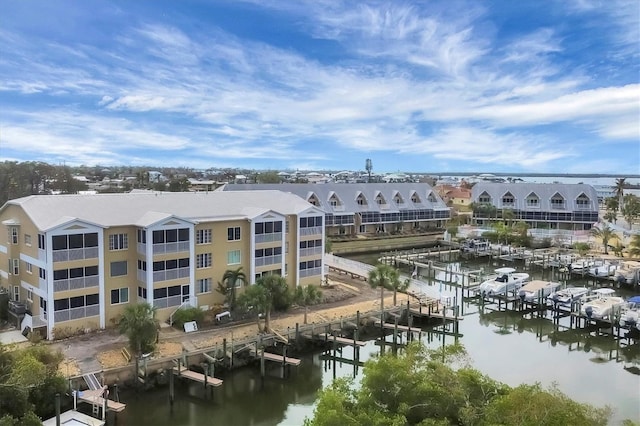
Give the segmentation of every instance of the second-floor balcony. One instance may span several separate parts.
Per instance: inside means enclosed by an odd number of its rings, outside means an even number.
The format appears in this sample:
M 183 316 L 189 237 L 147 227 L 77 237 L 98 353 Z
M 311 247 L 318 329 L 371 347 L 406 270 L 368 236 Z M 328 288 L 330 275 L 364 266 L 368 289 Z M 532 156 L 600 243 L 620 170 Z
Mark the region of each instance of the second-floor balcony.
M 95 316 L 99 315 L 100 310 L 99 305 L 90 305 L 92 306 L 87 306 L 62 310 L 54 311 L 54 321 L 57 322 L 75 320 L 83 318 Z
M 269 256 L 259 257 L 255 259 L 255 266 L 257 267 L 269 265 L 282 263 L 282 255 L 272 255 L 274 256 Z
M 165 281 L 183 278 L 189 278 L 190 274 L 190 268 L 184 267 L 185 268 L 167 269 L 169 270 L 155 271 L 153 273 L 153 281 L 156 282 Z
M 323 231 L 323 227 L 321 226 L 316 226 L 312 227 L 300 228 L 300 235 L 303 236 L 317 235 L 321 235 Z
M 255 242 L 256 244 L 261 243 L 276 242 L 280 242 L 282 239 L 282 232 L 274 232 L 276 233 L 257 234 L 255 237 Z
M 86 276 L 88 277 L 69 278 L 71 279 L 54 280 L 54 292 L 74 290 L 99 286 L 99 276 Z
M 178 252 L 188 252 L 190 249 L 190 243 L 187 241 L 182 241 L 178 242 L 159 243 L 153 244 L 153 254 L 177 253 Z
M 317 276 L 322 275 L 322 268 L 320 267 L 315 267 L 317 268 L 312 268 L 300 270 L 300 278 L 303 278 L 311 276 Z
M 300 251 L 300 255 L 301 257 L 305 257 L 317 255 L 322 255 L 323 251 L 322 247 L 313 247 L 309 248 L 301 248 Z
M 99 253 L 97 247 L 91 247 L 87 248 L 70 249 L 58 250 L 54 250 L 52 255 L 53 259 L 53 262 L 60 262 L 90 259 L 98 258 Z
M 153 300 L 153 304 L 155 308 L 160 308 L 158 309 L 165 308 L 179 306 L 184 302 L 182 301 L 188 300 L 188 296 L 178 295 L 170 296 L 162 298 L 157 298 Z

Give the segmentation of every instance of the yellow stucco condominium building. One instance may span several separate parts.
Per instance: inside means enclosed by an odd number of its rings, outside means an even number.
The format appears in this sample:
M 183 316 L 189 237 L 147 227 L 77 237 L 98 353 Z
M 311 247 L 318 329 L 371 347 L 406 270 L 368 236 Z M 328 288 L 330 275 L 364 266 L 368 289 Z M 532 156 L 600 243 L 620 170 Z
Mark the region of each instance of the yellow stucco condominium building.
M 176 193 L 138 193 L 120 194 L 31 196 L 9 201 L 0 210 L 0 222 L 7 239 L 0 237 L 0 285 L 10 292 L 12 317 L 18 327 L 45 330 L 49 339 L 54 338 L 56 330 L 75 331 L 113 326 L 125 307 L 133 303 L 146 302 L 156 306 L 159 320 L 166 320 L 182 304 L 204 308 L 223 303 L 223 295 L 215 290 L 225 271 L 241 267 L 251 285 L 263 274 L 279 274 L 285 277 L 290 287 L 321 283 L 323 275 L 324 229 L 324 212 L 296 195 L 274 190 L 266 191 Z

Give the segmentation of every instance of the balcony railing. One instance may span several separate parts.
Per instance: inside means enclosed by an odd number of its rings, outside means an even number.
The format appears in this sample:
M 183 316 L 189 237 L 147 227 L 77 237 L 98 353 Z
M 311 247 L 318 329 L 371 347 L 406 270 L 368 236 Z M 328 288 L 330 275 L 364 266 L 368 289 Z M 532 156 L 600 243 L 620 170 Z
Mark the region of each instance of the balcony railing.
M 42 249 L 38 249 L 38 260 L 42 261 L 46 261 L 46 250 Z
M 282 261 L 282 255 L 273 255 L 275 256 L 270 256 L 260 257 L 255 259 L 255 266 L 257 267 L 275 264 L 281 263 Z
M 39 289 L 44 291 L 47 292 L 47 283 L 46 279 L 40 278 L 39 279 Z
M 183 300 L 189 300 L 189 296 L 177 295 L 175 296 L 171 296 L 163 298 L 154 299 L 153 305 L 157 308 L 166 308 L 170 307 L 179 306 L 183 303 Z
M 317 235 L 321 235 L 324 228 L 320 226 L 316 226 L 314 227 L 300 228 L 300 235 L 303 236 Z
M 146 253 L 146 244 L 144 243 L 137 243 L 137 252 L 140 254 L 145 255 Z
M 323 252 L 322 247 L 313 247 L 311 248 L 304 248 L 300 249 L 300 256 L 303 257 L 318 255 L 321 255 Z
M 137 270 L 137 278 L 139 282 L 147 283 L 147 271 L 139 270 Z
M 308 269 L 300 270 L 300 278 L 303 278 L 313 276 L 317 276 L 322 275 L 322 270 L 321 266 L 316 268 L 312 268 Z
M 59 280 L 54 280 L 54 292 L 74 290 L 99 286 L 99 276 L 89 276 L 87 277 L 83 277 L 67 279 Z
M 177 253 L 178 252 L 188 252 L 190 249 L 190 243 L 187 241 L 180 241 L 182 242 L 177 242 L 163 243 L 153 244 L 153 254 Z
M 57 250 L 53 251 L 53 261 L 56 262 L 73 261 L 78 260 L 91 259 L 98 258 L 98 247 L 90 247 L 88 248 L 71 249 L 63 250 Z
M 255 236 L 255 242 L 257 243 L 278 242 L 282 240 L 282 235 L 281 231 L 276 233 L 264 234 L 259 234 Z
M 183 268 L 179 268 L 161 271 L 153 271 L 153 278 L 154 282 L 166 281 L 171 280 L 182 278 L 188 278 L 190 275 L 190 268 L 187 267 Z
M 88 306 L 56 311 L 54 313 L 54 320 L 57 324 L 57 322 L 75 320 L 83 318 L 95 316 L 99 315 L 99 305 L 92 305 Z

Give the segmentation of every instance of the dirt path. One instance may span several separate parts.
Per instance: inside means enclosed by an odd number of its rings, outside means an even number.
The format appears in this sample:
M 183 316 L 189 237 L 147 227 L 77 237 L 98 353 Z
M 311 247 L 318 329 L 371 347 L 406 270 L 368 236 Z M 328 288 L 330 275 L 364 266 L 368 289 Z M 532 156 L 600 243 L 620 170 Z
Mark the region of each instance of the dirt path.
M 122 349 L 127 347 L 127 337 L 118 334 L 116 330 L 108 330 L 51 344 L 52 350 L 61 350 L 65 357 L 65 361 L 61 367 L 61 373 L 67 377 L 99 371 L 104 369 L 125 366 L 127 362 L 122 354 Z M 331 274 L 328 281 L 330 286 L 323 290 L 324 303 L 309 307 L 308 323 L 320 323 L 354 315 L 358 311 L 364 313 L 379 309 L 380 301 L 380 293 L 378 289 L 373 289 L 364 281 L 344 275 Z M 214 346 L 222 343 L 223 339 L 237 340 L 257 335 L 258 329 L 255 321 L 239 324 L 230 323 L 223 326 L 212 326 L 206 323 L 201 331 L 187 334 L 180 330 L 170 327 L 163 327 L 160 332 L 157 357 L 166 357 L 180 354 L 183 349 L 190 351 Z M 279 332 L 286 332 L 288 328 L 295 328 L 296 323 L 302 324 L 304 320 L 304 308 L 294 308 L 285 313 L 272 315 L 271 328 Z M 386 291 L 385 306 L 391 306 L 393 301 L 392 292 Z M 406 303 L 408 295 L 398 294 L 398 303 Z

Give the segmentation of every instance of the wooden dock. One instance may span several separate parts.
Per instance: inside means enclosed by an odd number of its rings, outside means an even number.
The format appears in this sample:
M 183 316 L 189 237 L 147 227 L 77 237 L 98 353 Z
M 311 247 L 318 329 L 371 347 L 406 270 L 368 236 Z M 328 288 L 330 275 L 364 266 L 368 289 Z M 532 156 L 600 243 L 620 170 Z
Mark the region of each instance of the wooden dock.
M 205 384 L 209 386 L 217 387 L 223 385 L 223 380 L 210 376 L 195 372 L 186 368 L 182 366 L 172 368 L 173 372 L 179 377 L 183 377 L 188 379 L 194 381 Z
M 298 366 L 302 361 L 299 359 L 284 356 L 267 352 L 262 350 L 256 351 L 255 349 L 250 351 L 252 356 L 258 358 L 263 358 L 268 361 L 271 361 L 281 363 L 288 365 Z
M 419 332 L 423 330 L 419 327 L 412 327 L 391 323 L 386 323 L 388 322 L 383 323 L 382 324 L 380 320 L 378 320 L 373 324 L 378 327 L 382 326 L 384 329 L 395 330 L 406 332 Z
M 422 310 L 422 311 L 418 309 L 414 308 L 410 308 L 409 311 L 412 315 L 419 317 L 424 317 L 436 319 L 443 319 L 447 321 L 462 321 L 464 318 L 460 316 L 454 316 L 448 315 L 443 311 L 438 312 L 434 311 L 429 312 Z
M 77 397 L 80 401 L 89 403 L 95 406 L 104 407 L 105 402 L 105 398 L 103 396 L 105 389 L 87 390 L 78 392 Z M 108 399 L 106 399 L 107 409 L 108 410 L 116 412 L 122 412 L 126 407 L 126 405 L 122 403 Z
M 342 345 L 351 346 L 359 346 L 361 347 L 366 345 L 366 342 L 342 337 L 336 336 L 326 333 L 319 333 L 317 337 L 328 342 L 335 342 Z

